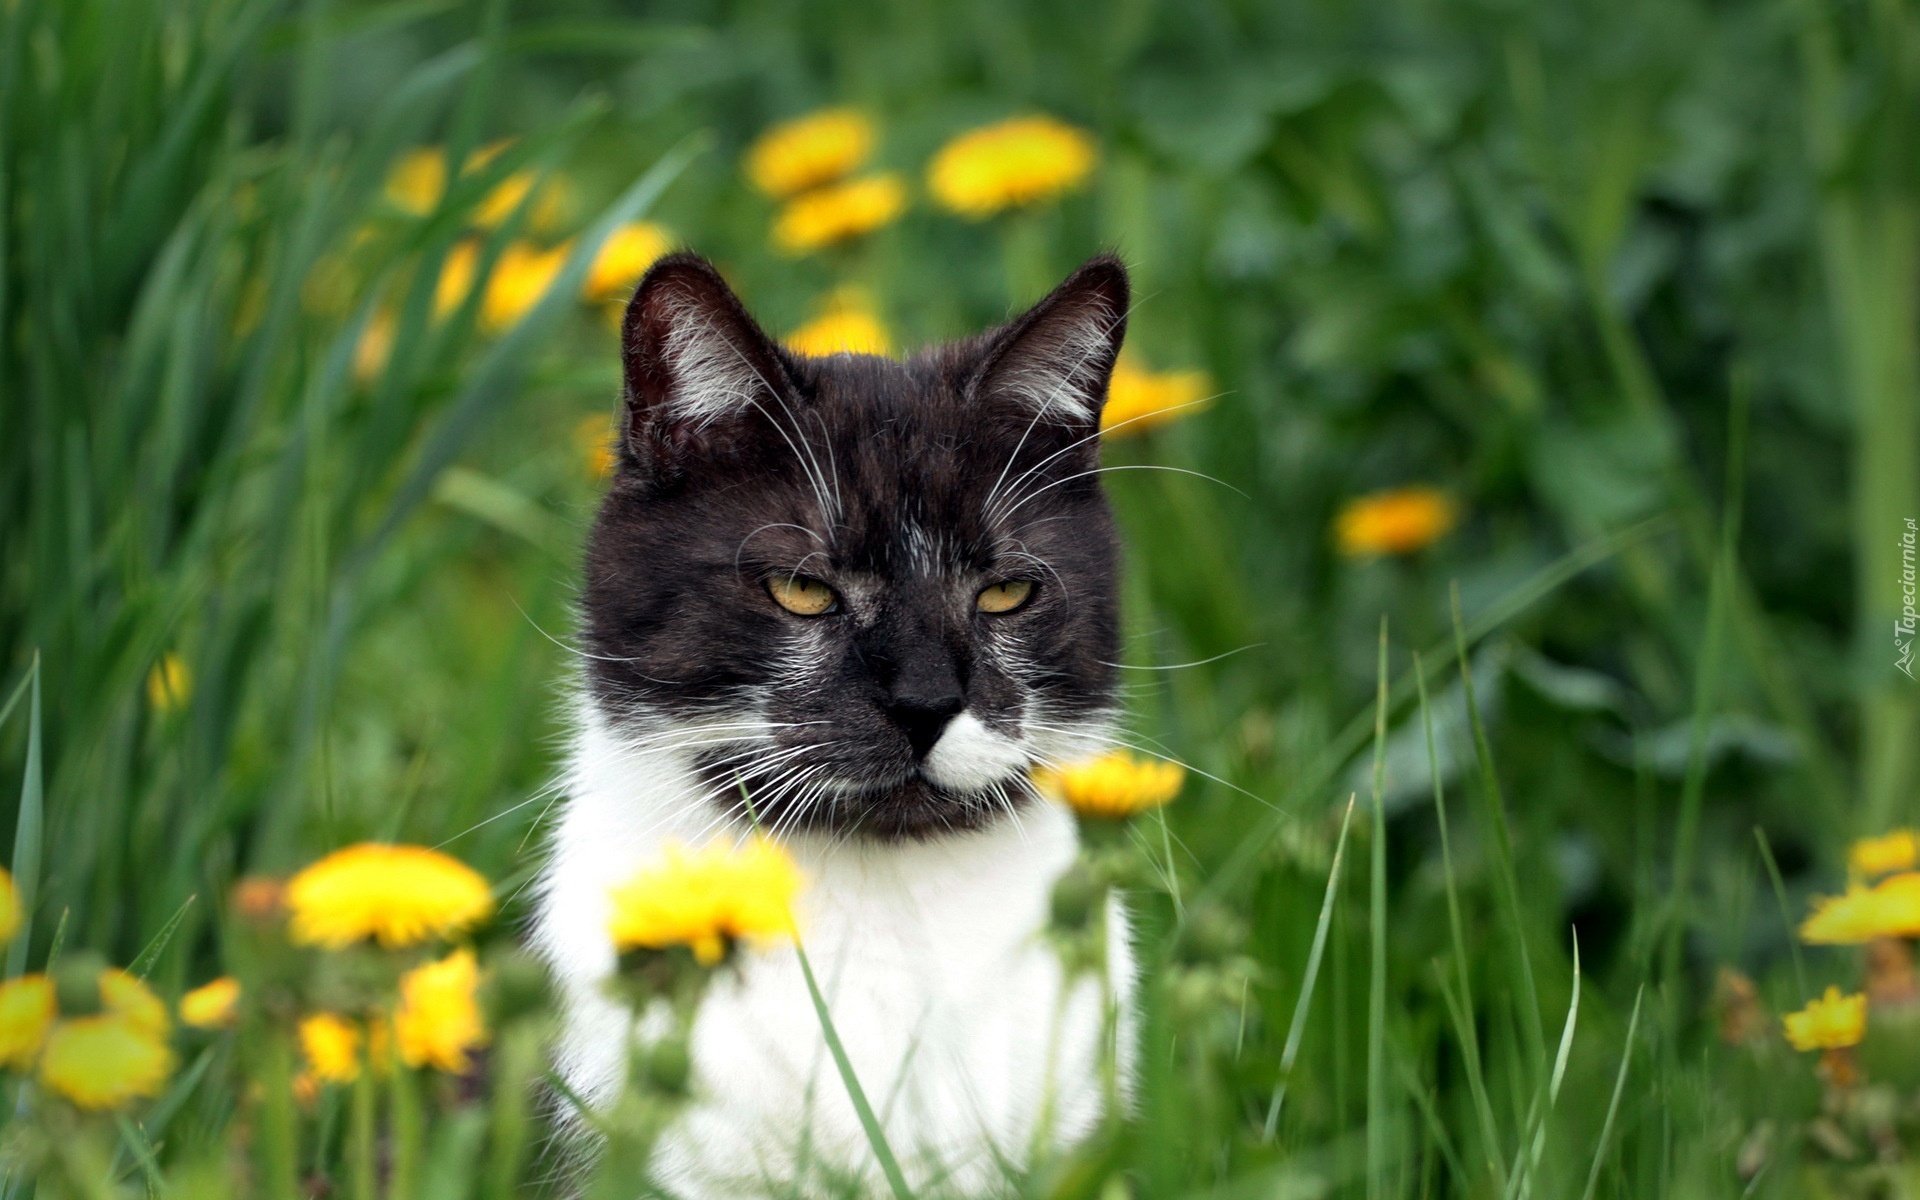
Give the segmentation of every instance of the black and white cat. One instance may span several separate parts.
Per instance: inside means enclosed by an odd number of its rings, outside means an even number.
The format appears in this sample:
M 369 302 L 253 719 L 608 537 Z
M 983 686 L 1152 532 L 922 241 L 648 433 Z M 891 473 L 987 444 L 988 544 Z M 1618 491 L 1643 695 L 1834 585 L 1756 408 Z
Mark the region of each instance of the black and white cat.
M 558 1067 L 578 1093 L 597 1103 L 617 1095 L 627 1063 L 625 1017 L 598 986 L 615 962 L 607 937 L 608 891 L 658 854 L 662 842 L 740 837 L 752 815 L 791 850 L 807 877 L 799 928 L 855 1071 L 912 1180 L 965 1193 L 1089 1130 L 1106 1102 L 1100 1067 L 1115 1050 L 1109 1002 L 1124 1007 L 1132 986 L 1123 915 L 1113 912 L 1108 981 L 1066 975 L 1044 936 L 1053 882 L 1078 852 L 1072 816 L 1031 794 L 1028 769 L 1097 752 L 1113 713 L 1117 616 L 1115 532 L 1097 475 L 1099 417 L 1127 319 L 1129 282 L 1117 259 L 1097 257 L 1008 325 L 898 361 L 866 355 L 796 356 L 765 335 L 709 263 L 682 253 L 660 261 L 642 281 L 623 319 L 626 405 L 617 470 L 589 541 L 582 601 L 587 659 L 564 804 L 542 880 L 534 940 L 561 980 L 568 1014 Z M 764 949 L 710 989 L 692 1037 L 693 1102 L 659 1150 L 658 1167 L 680 1195 L 755 1194 L 815 1163 L 852 1171 L 872 1155 L 831 1060 L 792 949 Z

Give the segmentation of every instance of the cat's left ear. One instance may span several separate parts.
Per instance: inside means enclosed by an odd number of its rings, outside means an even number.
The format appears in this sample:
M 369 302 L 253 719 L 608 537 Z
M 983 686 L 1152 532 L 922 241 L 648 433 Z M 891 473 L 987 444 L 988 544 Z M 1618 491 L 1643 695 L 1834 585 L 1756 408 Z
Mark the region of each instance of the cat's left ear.
M 1111 254 L 1090 259 L 1037 304 L 997 332 L 975 377 L 974 394 L 989 402 L 1015 405 L 1041 424 L 1058 425 L 1090 433 L 1096 430 L 1113 370 L 1125 333 L 1131 291 L 1125 265 Z

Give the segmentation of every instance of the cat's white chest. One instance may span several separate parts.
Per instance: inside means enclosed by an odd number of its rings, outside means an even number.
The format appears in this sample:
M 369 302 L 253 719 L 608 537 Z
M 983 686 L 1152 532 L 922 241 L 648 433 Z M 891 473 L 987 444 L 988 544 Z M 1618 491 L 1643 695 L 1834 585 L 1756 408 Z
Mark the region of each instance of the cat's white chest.
M 1045 935 L 1052 883 L 1078 853 L 1072 817 L 1052 806 L 1034 805 L 983 830 L 921 843 L 876 844 L 808 835 L 787 842 L 808 879 L 799 912 L 802 941 L 854 1072 L 909 1177 L 973 1190 L 992 1184 L 1004 1162 L 1019 1165 L 1088 1131 L 1105 1103 L 1113 1026 L 1107 1015 L 1131 979 L 1124 934 L 1115 913 L 1110 989 L 1094 976 L 1066 977 Z M 852 1168 L 876 1186 L 867 1139 L 828 1049 L 794 949 L 757 950 L 736 974 L 717 977 L 702 1006 L 693 1035 L 694 1101 L 659 1150 L 658 1166 L 683 1194 L 764 1194 L 764 1183 L 811 1175 L 817 1186 Z M 614 958 L 605 936 L 608 891 L 646 863 L 669 838 L 696 842 L 714 831 L 713 814 L 669 755 L 635 756 L 590 718 L 579 740 L 534 928 L 534 941 L 561 979 L 568 1010 L 558 1065 L 572 1087 L 595 1103 L 618 1093 L 627 1052 L 626 1015 L 598 992 Z

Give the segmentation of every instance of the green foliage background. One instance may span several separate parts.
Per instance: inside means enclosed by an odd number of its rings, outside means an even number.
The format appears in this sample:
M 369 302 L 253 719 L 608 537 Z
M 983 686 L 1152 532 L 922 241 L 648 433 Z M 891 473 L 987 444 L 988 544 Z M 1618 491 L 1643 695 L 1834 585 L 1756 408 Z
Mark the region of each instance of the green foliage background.
M 617 398 L 615 338 L 567 285 L 505 335 L 477 333 L 473 308 L 430 322 L 431 280 L 485 190 L 515 168 L 557 173 L 574 185 L 577 274 L 599 229 L 642 210 L 718 261 L 774 330 L 797 326 L 835 285 L 864 284 L 906 345 L 978 329 L 1107 246 L 1137 271 L 1132 347 L 1154 367 L 1204 367 L 1224 393 L 1207 413 L 1109 448 L 1109 464 L 1182 467 L 1109 476 L 1129 544 L 1129 680 L 1135 738 L 1202 771 L 1156 836 L 1167 892 L 1143 898 L 1150 1001 L 1138 1130 L 1037 1191 L 1091 1195 L 1118 1169 L 1142 1195 L 1805 1195 L 1817 1188 L 1912 1187 L 1897 1116 L 1890 1166 L 1825 1167 L 1842 1154 L 1803 1133 L 1821 1104 L 1810 1061 L 1717 1044 L 1709 994 L 1718 965 L 1749 971 L 1777 1009 L 1858 970 L 1839 953 L 1788 966 L 1789 927 L 1810 890 L 1837 888 L 1844 839 L 1915 819 L 1920 795 L 1920 689 L 1893 669 L 1904 521 L 1920 515 L 1919 24 L 1903 0 L 1827 3 L 1192 2 L 503 4 L 14 0 L 0 16 L 0 659 L 9 692 L 38 663 L 39 740 L 18 705 L 0 733 L 0 778 L 45 779 L 31 961 L 66 914 L 68 938 L 129 960 L 194 896 L 155 978 L 178 989 L 216 970 L 226 888 L 366 836 L 445 845 L 515 894 L 531 873 L 560 734 L 576 546 L 595 499 L 573 430 Z M 772 206 L 741 179 L 739 151 L 770 122 L 829 104 L 855 104 L 881 119 L 880 163 L 916 178 L 946 137 L 998 117 L 1044 110 L 1093 132 L 1103 159 L 1089 187 L 1054 206 L 974 225 L 917 200 L 906 218 L 853 249 L 794 261 L 767 248 Z M 1405 560 L 1337 556 L 1329 521 L 1356 494 L 1416 481 L 1452 490 L 1466 517 L 1452 537 Z M 514 147 L 422 220 L 392 212 L 380 190 L 394 157 L 420 143 L 459 149 L 511 135 Z M 1265 1131 L 1347 797 L 1362 797 L 1300 1052 L 1272 1138 Z M 361 327 L 383 303 L 399 313 L 398 352 L 370 385 L 350 369 Z M 147 705 L 143 679 L 172 650 L 193 670 L 192 702 L 168 716 Z M 1387 618 L 1382 820 L 1368 816 L 1377 640 Z M 1455 585 L 1487 740 L 1476 751 L 1452 636 Z M 1580 1011 L 1556 1075 L 1578 932 Z M 1416 678 L 1432 690 L 1433 755 L 1419 722 Z M 1453 801 L 1444 854 L 1433 777 Z

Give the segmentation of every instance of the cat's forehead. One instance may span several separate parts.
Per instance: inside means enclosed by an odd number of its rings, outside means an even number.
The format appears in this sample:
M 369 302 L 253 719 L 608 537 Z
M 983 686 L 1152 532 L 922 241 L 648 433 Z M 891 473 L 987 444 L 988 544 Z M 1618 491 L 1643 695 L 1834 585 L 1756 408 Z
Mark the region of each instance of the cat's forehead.
M 967 391 L 964 375 L 938 354 L 901 361 L 845 355 L 805 362 L 793 427 L 808 431 L 790 447 L 785 501 L 806 531 L 790 530 L 790 536 L 840 569 L 893 580 L 986 570 L 1000 554 L 1024 514 L 1011 506 L 1033 454 L 1021 447 L 1020 428 L 997 423 Z

